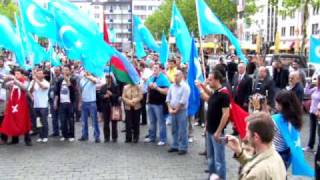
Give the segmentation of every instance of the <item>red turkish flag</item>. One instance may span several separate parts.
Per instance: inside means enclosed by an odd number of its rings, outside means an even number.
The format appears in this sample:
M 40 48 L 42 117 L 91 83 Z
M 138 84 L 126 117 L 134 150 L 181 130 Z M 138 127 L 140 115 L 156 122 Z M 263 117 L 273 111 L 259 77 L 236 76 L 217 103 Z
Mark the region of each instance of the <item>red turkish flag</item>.
M 220 89 L 220 92 L 224 93 L 228 95 L 230 100 L 230 118 L 229 118 L 233 124 L 234 128 L 236 129 L 239 134 L 241 139 L 244 139 L 246 135 L 247 126 L 247 122 L 246 119 L 249 115 L 249 113 L 244 110 L 237 104 L 236 104 L 227 88 L 223 87 L 225 88 Z
M 103 22 L 104 20 L 104 25 L 103 29 L 104 33 L 104 41 L 109 44 L 110 44 L 108 32 L 108 28 L 106 20 L 106 15 L 104 15 Z
M 22 90 L 17 86 L 13 85 L 8 102 L 6 108 L 3 121 L 0 128 L 0 132 L 9 136 L 18 136 L 23 135 L 30 131 L 32 126 L 29 111 L 27 99 L 27 95 L 26 91 Z M 25 80 L 23 79 L 18 80 L 23 83 Z

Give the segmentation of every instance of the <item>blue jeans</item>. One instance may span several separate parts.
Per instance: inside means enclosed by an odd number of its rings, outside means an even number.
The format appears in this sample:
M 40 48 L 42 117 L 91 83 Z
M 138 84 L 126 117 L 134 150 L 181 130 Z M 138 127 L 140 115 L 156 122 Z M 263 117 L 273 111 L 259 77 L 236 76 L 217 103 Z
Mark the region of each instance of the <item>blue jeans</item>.
M 218 175 L 220 178 L 225 180 L 226 178 L 226 171 L 225 152 L 225 145 L 221 144 L 220 144 L 214 139 L 213 134 L 211 134 L 207 132 L 207 147 L 208 169 L 210 174 L 214 173 Z
M 61 126 L 61 122 L 59 122 L 59 116 L 58 118 L 59 112 L 59 110 L 55 110 L 53 104 L 54 103 L 50 103 L 50 110 L 52 117 L 52 125 L 53 135 L 55 135 L 59 136 L 60 134 L 60 128 L 59 123 Z
M 42 126 L 43 127 L 39 128 L 39 138 L 48 138 L 48 108 L 34 108 L 35 112 L 36 118 L 40 118 L 40 123 L 41 121 Z
M 172 130 L 173 142 L 171 146 L 171 148 L 187 151 L 188 147 L 188 125 L 187 110 L 182 110 L 175 114 L 170 114 L 170 116 L 172 123 Z
M 88 120 L 89 114 L 93 122 L 94 132 L 94 136 L 96 140 L 100 139 L 100 133 L 98 121 L 97 116 L 97 109 L 96 102 L 82 102 L 81 111 L 82 130 L 82 138 L 87 139 L 88 139 Z
M 163 112 L 163 105 L 159 105 L 149 104 L 148 107 L 149 126 L 149 137 L 153 143 L 156 139 L 157 129 L 157 123 L 159 123 L 160 133 L 160 141 L 165 142 L 166 144 L 167 140 L 166 129 L 166 124 Z

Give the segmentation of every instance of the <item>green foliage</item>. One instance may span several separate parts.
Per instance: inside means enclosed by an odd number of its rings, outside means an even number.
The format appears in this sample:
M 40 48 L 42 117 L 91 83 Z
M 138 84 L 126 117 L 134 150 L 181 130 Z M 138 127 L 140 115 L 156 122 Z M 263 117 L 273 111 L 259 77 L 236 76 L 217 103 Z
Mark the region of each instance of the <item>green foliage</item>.
M 0 14 L 6 16 L 13 22 L 14 22 L 14 13 L 17 12 L 18 8 L 11 0 L 0 0 Z
M 153 15 L 149 16 L 145 23 L 145 24 L 150 30 L 154 36 L 160 38 L 163 30 L 168 34 L 170 24 L 171 12 L 171 8 L 174 0 L 166 0 Z M 205 0 L 206 2 L 217 16 L 226 24 L 229 28 L 234 29 L 236 24 L 237 12 L 236 6 L 235 2 L 228 0 Z M 198 36 L 198 28 L 196 11 L 195 0 L 175 0 L 176 3 L 188 27 L 190 32 L 193 32 L 195 36 Z M 248 16 L 256 12 L 256 8 L 255 5 L 254 0 L 247 0 L 250 6 L 246 7 L 246 11 L 245 15 Z

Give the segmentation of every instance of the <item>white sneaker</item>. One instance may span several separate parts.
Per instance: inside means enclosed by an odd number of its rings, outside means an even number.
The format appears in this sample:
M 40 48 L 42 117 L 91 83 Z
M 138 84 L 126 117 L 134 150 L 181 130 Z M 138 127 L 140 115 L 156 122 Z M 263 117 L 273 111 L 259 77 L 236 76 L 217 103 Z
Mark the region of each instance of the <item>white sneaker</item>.
M 48 142 L 48 138 L 43 138 L 42 141 L 43 143 L 47 143 Z
M 66 138 L 62 137 L 60 139 L 61 143 L 63 141 L 65 141 L 65 139 Z
M 305 147 L 301 149 L 304 151 L 307 152 L 313 152 L 313 149 L 308 146 Z
M 74 142 L 75 140 L 75 138 L 69 138 L 68 141 L 70 142 Z
M 163 146 L 167 143 L 160 141 L 159 141 L 157 145 L 159 146 Z
M 192 143 L 193 142 L 193 138 L 191 136 L 188 140 L 189 143 Z
M 149 143 L 153 141 L 149 138 L 145 138 L 144 141 L 145 143 Z
M 192 125 L 197 126 L 200 124 L 197 122 L 196 122 Z
M 43 141 L 43 139 L 40 138 L 35 141 L 38 143 L 44 142 Z
M 167 119 L 166 121 L 166 125 L 171 125 L 172 123 L 171 119 Z

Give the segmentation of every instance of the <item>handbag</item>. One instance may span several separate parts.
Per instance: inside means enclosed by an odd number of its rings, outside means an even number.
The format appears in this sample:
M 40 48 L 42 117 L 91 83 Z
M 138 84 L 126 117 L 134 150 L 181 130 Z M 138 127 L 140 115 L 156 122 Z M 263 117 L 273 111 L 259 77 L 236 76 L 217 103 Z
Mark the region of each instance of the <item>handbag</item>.
M 115 121 L 119 121 L 123 119 L 122 118 L 121 107 L 119 106 L 112 106 L 111 109 L 111 120 Z

